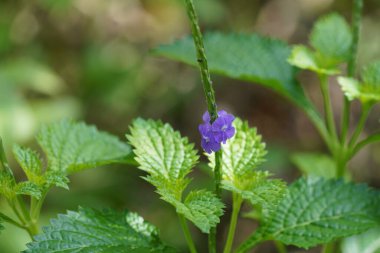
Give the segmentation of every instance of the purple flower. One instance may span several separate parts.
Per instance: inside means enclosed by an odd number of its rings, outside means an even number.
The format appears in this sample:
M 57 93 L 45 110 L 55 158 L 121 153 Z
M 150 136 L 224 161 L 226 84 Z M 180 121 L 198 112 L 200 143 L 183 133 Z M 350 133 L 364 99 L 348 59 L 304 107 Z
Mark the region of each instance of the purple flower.
M 201 140 L 201 144 L 204 150 L 208 153 L 215 152 L 221 149 L 221 144 L 215 140 L 214 136 L 212 132 L 212 127 L 210 123 L 205 123 L 200 125 L 199 126 L 199 131 L 201 134 L 202 139 Z
M 219 142 L 223 142 L 225 144 L 228 139 L 233 137 L 235 133 L 235 129 L 232 125 L 233 120 L 234 121 L 235 117 L 232 115 L 224 111 L 219 111 L 218 113 L 219 117 L 213 122 L 212 127 L 212 131 L 214 134 L 215 140 Z
M 202 118 L 204 122 L 203 124 L 199 125 L 199 131 L 201 135 L 202 139 L 201 144 L 203 149 L 208 153 L 219 151 L 221 147 L 221 143 L 226 143 L 227 139 L 232 138 L 235 133 L 235 129 L 232 125 L 233 120 L 234 122 L 235 117 L 223 110 L 218 112 L 218 117 L 211 125 L 210 120 L 210 116 L 207 111 L 204 113 Z

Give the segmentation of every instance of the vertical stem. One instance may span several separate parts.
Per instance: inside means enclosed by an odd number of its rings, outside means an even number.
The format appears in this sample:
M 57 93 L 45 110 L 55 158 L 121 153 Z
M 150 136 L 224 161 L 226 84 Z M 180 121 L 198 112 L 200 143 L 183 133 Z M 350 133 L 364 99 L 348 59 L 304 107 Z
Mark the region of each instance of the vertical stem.
M 242 200 L 241 196 L 234 193 L 233 194 L 233 208 L 231 216 L 230 224 L 227 239 L 227 241 L 223 252 L 226 253 L 230 253 L 232 247 L 237 224 L 238 216 L 242 202 Z
M 357 54 L 360 35 L 363 4 L 363 0 L 353 0 L 352 23 L 352 30 L 353 38 L 350 55 L 348 65 L 348 77 L 355 77 L 357 58 Z M 344 146 L 347 137 L 350 118 L 350 101 L 344 96 L 344 105 L 342 121 L 341 125 L 342 127 L 342 132 L 341 141 Z
M 282 243 L 278 241 L 274 241 L 275 246 L 278 252 L 279 253 L 286 253 L 287 251 L 286 246 Z
M 335 243 L 327 243 L 329 244 L 325 244 L 322 249 L 321 253 L 334 253 L 335 251 Z
M 362 112 L 357 126 L 349 143 L 349 147 L 348 150 L 350 150 L 356 143 L 364 127 L 372 106 L 371 104 L 363 104 Z
M 217 107 L 215 99 L 215 93 L 213 88 L 209 70 L 208 63 L 206 55 L 203 41 L 203 37 L 199 26 L 198 19 L 193 0 L 185 0 L 186 8 L 189 20 L 191 24 L 193 39 L 196 51 L 197 61 L 200 69 L 204 92 L 206 99 L 209 114 L 212 122 L 216 120 L 218 116 L 217 111 Z M 215 152 L 216 165 L 214 171 L 215 192 L 218 197 L 220 197 L 221 165 L 221 158 L 222 154 L 221 151 Z M 216 253 L 216 227 L 211 229 L 209 236 L 209 253 Z
M 193 1 L 194 0 L 185 0 L 187 12 L 191 25 L 193 38 L 196 50 L 197 60 L 200 69 L 204 92 L 206 97 L 207 102 L 208 110 L 210 114 L 212 123 L 217 117 L 217 108 L 215 100 L 215 93 L 213 88 L 209 70 L 208 66 L 208 62 L 206 57 L 202 34 L 198 22 L 198 18 Z
M 321 91 L 323 96 L 324 106 L 325 118 L 327 127 L 331 138 L 333 139 L 329 141 L 334 143 L 333 147 L 336 147 L 335 144 L 337 137 L 333 112 L 331 103 L 331 99 L 329 89 L 328 76 L 324 75 L 320 75 L 319 78 L 320 78 L 321 86 Z M 335 148 L 332 149 L 335 150 Z
M 189 249 L 191 253 L 196 253 L 197 251 L 195 247 L 194 243 L 192 239 L 191 234 L 189 230 L 188 226 L 185 219 L 183 215 L 179 214 L 178 213 L 179 220 L 183 231 L 185 236 L 186 241 L 188 245 Z

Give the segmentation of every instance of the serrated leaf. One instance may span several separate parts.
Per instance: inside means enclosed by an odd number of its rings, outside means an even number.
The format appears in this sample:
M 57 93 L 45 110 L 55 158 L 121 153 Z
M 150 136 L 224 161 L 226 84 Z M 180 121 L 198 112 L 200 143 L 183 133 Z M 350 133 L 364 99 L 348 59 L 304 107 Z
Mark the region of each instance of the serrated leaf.
M 272 212 L 272 216 L 264 222 L 264 228 L 267 238 L 272 238 L 281 242 L 305 248 L 312 247 L 323 243 L 327 243 L 336 239 L 360 233 L 376 226 L 378 221 L 378 205 L 374 205 L 374 201 L 378 201 L 379 196 L 372 191 L 365 185 L 358 185 L 350 183 L 345 183 L 340 180 L 308 179 L 303 178 L 293 183 L 289 188 L 289 192 L 277 207 L 276 211 Z
M 46 187 L 49 188 L 50 186 L 54 186 L 66 189 L 67 191 L 69 188 L 68 183 L 70 182 L 69 178 L 66 175 L 59 171 L 47 171 L 43 176 L 44 183 L 46 183 Z
M 252 204 L 261 206 L 265 215 L 277 202 L 285 192 L 286 186 L 281 180 L 275 180 L 269 179 L 270 173 L 263 171 L 255 171 L 262 163 L 266 154 L 265 145 L 261 140 L 262 138 L 257 132 L 256 128 L 249 128 L 248 122 L 244 122 L 237 117 L 233 123 L 236 130 L 235 135 L 223 145 L 222 154 L 223 160 L 221 169 L 222 173 L 222 188 L 238 194 L 244 199 L 248 200 Z M 215 157 L 212 155 L 208 155 L 211 169 L 215 167 Z
M 72 121 L 61 121 L 61 122 L 42 127 L 37 139 L 40 145 L 46 154 L 48 159 L 48 170 L 62 171 L 69 174 L 77 171 L 117 162 L 122 162 L 124 158 L 130 154 L 131 149 L 128 145 L 123 143 L 115 137 L 105 132 L 98 131 L 94 126 L 89 126 L 83 123 L 76 123 Z
M 334 162 L 331 157 L 323 154 L 313 153 L 297 153 L 292 156 L 292 160 L 294 164 L 298 167 L 298 169 L 302 172 L 307 176 L 311 176 L 322 177 L 327 179 L 331 179 L 335 177 L 336 172 L 336 166 Z
M 314 52 L 310 50 L 310 49 L 306 47 L 301 45 L 298 45 L 293 47 L 292 52 L 289 58 L 288 57 L 288 62 L 294 66 L 295 66 L 302 69 L 306 69 L 322 74 L 332 75 L 340 73 L 339 69 L 337 69 L 335 65 L 330 68 L 327 67 L 319 64 L 318 59 Z
M 176 209 L 178 213 L 183 214 L 186 218 L 194 223 L 201 231 L 205 233 L 209 233 L 210 229 L 216 226 L 220 221 L 219 217 L 222 216 L 224 206 L 222 202 L 212 193 L 208 191 L 202 190 L 197 191 L 193 191 L 189 193 L 184 202 L 184 204 L 177 204 Z
M 339 83 L 341 87 L 343 92 L 348 99 L 352 101 L 352 100 L 356 99 L 360 99 L 361 95 L 360 88 L 360 82 L 353 78 L 343 77 L 339 77 L 338 79 L 338 83 Z
M 380 101 L 380 61 L 368 65 L 364 67 L 361 76 L 362 82 L 359 81 L 353 78 L 343 77 L 339 77 L 338 81 L 346 97 L 350 100 L 358 99 L 364 104 L 368 103 L 372 104 Z
M 341 247 L 342 249 L 342 253 L 380 253 L 380 227 L 373 229 L 366 232 L 362 234 L 346 238 L 342 241 Z
M 69 211 L 66 215 L 59 215 L 57 219 L 52 220 L 50 225 L 42 229 L 43 233 L 35 237 L 33 242 L 28 244 L 28 249 L 25 253 L 78 252 L 105 253 L 118 252 L 122 253 L 165 252 L 174 252 L 163 244 L 159 238 L 158 231 L 154 226 L 144 222 L 142 218 L 135 213 L 123 212 L 118 212 L 111 210 L 98 211 L 90 208 L 80 208 L 78 212 L 73 212 Z
M 295 78 L 295 69 L 285 61 L 290 54 L 290 49 L 287 44 L 279 40 L 271 39 L 255 34 L 226 34 L 215 32 L 207 32 L 204 37 L 204 41 L 209 64 L 210 71 L 222 75 L 241 80 L 258 83 L 270 88 L 283 95 L 302 108 L 314 109 L 309 100 L 305 97 L 304 93 Z M 173 44 L 161 46 L 154 50 L 155 54 L 192 65 L 197 65 L 194 45 L 191 37 L 187 37 L 173 43 Z
M 350 55 L 351 44 L 353 39 L 350 27 L 347 23 L 343 17 L 338 14 L 333 13 L 325 16 L 319 19 L 314 26 L 314 27 L 310 36 L 310 43 L 320 54 L 326 58 L 330 58 L 335 59 L 342 62 L 348 59 Z
M 126 137 L 134 148 L 135 158 L 138 163 L 141 170 L 145 171 L 150 175 L 143 177 L 157 188 L 157 193 L 161 195 L 161 198 L 175 207 L 177 212 L 183 215 L 192 222 L 204 232 L 208 233 L 211 227 L 216 226 L 222 213 L 223 203 L 211 193 L 207 191 L 200 191 L 192 192 L 182 201 L 183 192 L 191 180 L 185 177 L 197 162 L 198 158 L 194 149 L 194 145 L 189 143 L 187 138 L 182 138 L 179 132 L 173 130 L 171 126 L 158 121 L 137 119 L 133 123 L 130 129 L 132 133 Z
M 7 199 L 11 199 L 14 198 L 15 194 L 14 188 L 15 188 L 16 183 L 14 177 L 7 172 L 3 170 L 0 170 L 0 194 L 5 196 Z
M 136 156 L 136 161 L 140 164 L 139 168 L 147 172 L 152 175 L 158 175 L 163 178 L 171 180 L 176 180 L 183 179 L 190 171 L 192 167 L 196 164 L 198 157 L 194 149 L 194 145 L 189 143 L 187 138 L 182 138 L 178 132 L 174 131 L 172 127 L 159 121 L 136 119 L 131 126 L 131 134 L 126 136 L 134 148 L 134 152 Z
M 264 162 L 264 156 L 266 155 L 265 144 L 261 141 L 262 137 L 257 132 L 256 128 L 249 128 L 248 122 L 244 122 L 240 119 L 236 118 L 233 123 L 236 130 L 236 134 L 223 145 L 223 160 L 222 167 L 223 179 L 234 182 L 236 177 L 242 177 L 256 168 Z M 208 154 L 208 157 L 210 161 L 210 167 L 215 168 L 215 156 Z
M 42 163 L 40 158 L 39 157 L 38 153 L 28 148 L 24 148 L 17 145 L 13 146 L 13 151 L 15 158 L 20 165 L 29 180 L 33 182 L 38 182 L 42 173 Z
M 42 195 L 42 190 L 40 186 L 32 182 L 26 181 L 25 181 L 17 184 L 14 189 L 16 195 L 27 195 L 37 198 L 35 199 L 40 199 Z
M 273 211 L 278 203 L 286 193 L 286 184 L 282 180 L 274 179 L 269 179 L 270 174 L 268 172 L 260 171 L 256 171 L 251 173 L 240 179 L 238 184 L 234 184 L 229 181 L 222 181 L 222 187 L 226 190 L 233 192 L 240 195 L 244 199 L 249 201 L 252 205 L 261 207 L 261 215 L 264 217 L 269 215 L 269 213 Z

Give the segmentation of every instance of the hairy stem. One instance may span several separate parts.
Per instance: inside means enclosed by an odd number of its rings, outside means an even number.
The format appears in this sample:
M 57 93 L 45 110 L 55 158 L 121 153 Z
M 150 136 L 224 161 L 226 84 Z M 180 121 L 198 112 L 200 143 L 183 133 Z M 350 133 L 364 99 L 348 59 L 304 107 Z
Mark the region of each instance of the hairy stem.
M 215 93 L 213 88 L 209 70 L 208 66 L 208 62 L 206 57 L 202 34 L 198 22 L 198 18 L 193 1 L 194 0 L 185 0 L 187 12 L 191 25 L 192 32 L 194 44 L 196 49 L 197 61 L 200 69 L 203 86 L 204 91 L 206 98 L 209 113 L 211 117 L 211 121 L 214 121 L 217 117 L 217 108 L 215 100 Z
M 238 217 L 240 209 L 242 203 L 242 199 L 240 195 L 233 193 L 233 208 L 231 216 L 229 229 L 227 239 L 227 241 L 223 252 L 226 253 L 230 253 L 231 251 L 234 239 Z
M 195 246 L 190 232 L 187 224 L 186 220 L 183 215 L 179 214 L 178 215 L 179 219 L 183 232 L 185 236 L 186 241 L 188 245 L 188 247 L 190 251 L 190 253 L 196 253 L 197 251 Z
M 209 114 L 212 122 L 216 120 L 218 116 L 217 111 L 217 107 L 215 99 L 215 93 L 213 88 L 209 70 L 208 63 L 206 55 L 203 41 L 203 37 L 199 26 L 198 19 L 193 0 L 185 0 L 186 8 L 191 27 L 193 38 L 194 43 L 196 50 L 197 61 L 200 69 L 201 77 L 203 85 L 203 88 L 206 99 Z M 218 197 L 220 197 L 221 168 L 221 158 L 222 154 L 221 151 L 215 152 L 216 165 L 214 171 L 215 192 Z M 216 253 L 216 233 L 217 227 L 211 229 L 209 236 L 209 253 Z

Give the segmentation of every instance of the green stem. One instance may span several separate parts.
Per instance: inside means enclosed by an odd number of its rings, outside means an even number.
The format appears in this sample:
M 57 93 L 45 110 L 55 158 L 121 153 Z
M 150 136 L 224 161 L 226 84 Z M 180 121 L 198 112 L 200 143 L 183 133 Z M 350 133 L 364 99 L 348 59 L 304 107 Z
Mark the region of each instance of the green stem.
M 204 91 L 206 98 L 209 113 L 211 117 L 211 121 L 213 121 L 218 117 L 217 112 L 217 108 L 215 100 L 215 93 L 213 88 L 209 70 L 208 66 L 208 62 L 206 57 L 202 34 L 198 22 L 198 18 L 193 1 L 194 0 L 185 0 L 187 12 L 191 25 L 194 44 L 196 49 L 197 61 L 200 69 L 203 86 Z
M 336 143 L 337 137 L 335 124 L 333 112 L 331 102 L 330 92 L 329 89 L 328 76 L 324 75 L 320 75 L 319 78 L 320 78 L 321 86 L 321 92 L 323 96 L 324 108 L 326 125 L 329 132 L 329 134 L 332 139 L 327 141 L 331 143 L 333 143 L 333 151 L 335 151 L 336 147 Z
M 287 251 L 286 246 L 282 243 L 278 241 L 274 241 L 276 247 L 278 252 L 281 253 L 286 253 Z
M 352 149 L 357 142 L 358 139 L 364 127 L 369 114 L 372 107 L 372 104 L 363 104 L 362 112 L 357 126 L 349 143 L 348 148 L 350 150 Z
M 237 253 L 242 253 L 246 252 L 254 247 L 259 244 L 269 239 L 264 236 L 264 234 L 260 230 L 260 228 L 257 230 L 252 234 L 242 243 L 239 246 L 234 252 Z
M 192 239 L 191 233 L 190 232 L 186 221 L 183 215 L 179 214 L 178 215 L 179 219 L 183 232 L 185 236 L 186 241 L 188 245 L 189 249 L 191 253 L 195 253 L 197 252 L 196 248 Z
M 360 142 L 354 147 L 349 151 L 349 158 L 351 158 L 356 154 L 363 148 L 367 145 L 374 142 L 379 142 L 380 140 L 380 133 L 378 133 L 370 136 Z
M 356 69 L 357 59 L 357 54 L 360 35 L 363 4 L 363 0 L 354 0 L 354 7 L 352 13 L 352 28 L 353 40 L 351 48 L 350 56 L 348 66 L 348 76 L 350 77 L 354 77 Z
M 321 253 L 334 253 L 335 251 L 334 252 L 335 248 L 335 243 L 333 242 L 334 243 L 329 243 L 324 245 L 322 249 Z
M 352 13 L 352 29 L 353 39 L 351 47 L 349 60 L 348 65 L 348 77 L 354 77 L 356 71 L 357 57 L 358 47 L 360 36 L 361 24 L 363 4 L 363 0 L 354 0 L 354 7 Z M 344 97 L 344 105 L 342 122 L 341 127 L 342 125 L 342 132 L 341 141 L 344 146 L 347 137 L 350 118 L 350 102 L 347 97 Z
M 242 203 L 242 199 L 240 195 L 233 193 L 233 208 L 231 216 L 229 229 L 227 239 L 227 241 L 223 252 L 226 253 L 230 253 L 232 248 L 234 237 L 236 229 L 237 222 L 240 209 Z
M 205 94 L 208 110 L 212 122 L 216 120 L 218 116 L 217 111 L 217 107 L 215 97 L 215 93 L 213 88 L 206 55 L 203 41 L 203 37 L 199 26 L 198 19 L 193 0 L 185 0 L 186 8 L 191 27 L 193 38 L 194 43 L 196 51 L 197 60 L 200 70 L 204 93 Z M 214 174 L 215 192 L 218 197 L 220 197 L 221 191 L 220 192 L 221 174 L 221 151 L 215 153 L 216 165 L 214 169 Z M 216 253 L 216 241 L 217 227 L 211 229 L 209 236 L 209 253 Z
M 0 218 L 4 221 L 16 226 L 20 228 L 25 229 L 25 226 L 18 222 L 6 215 L 2 213 L 0 213 Z

